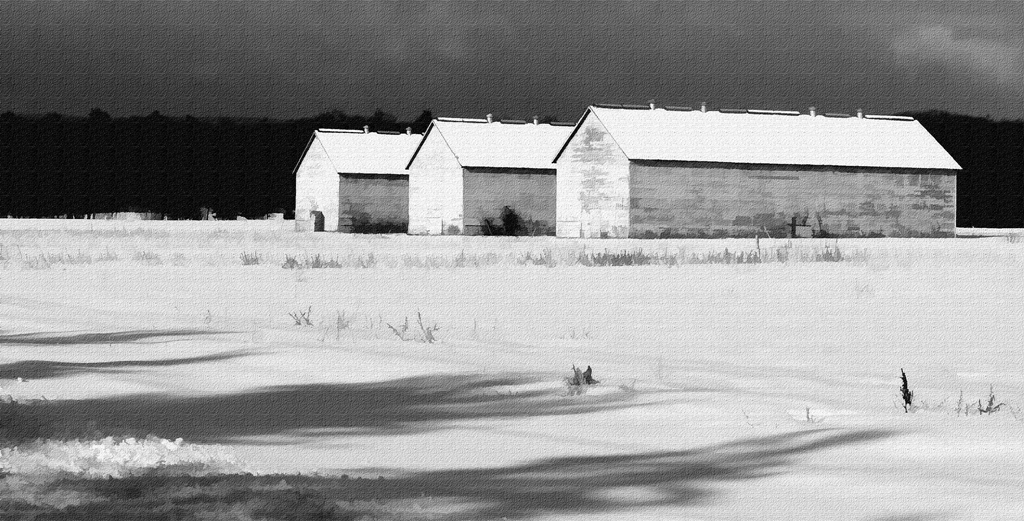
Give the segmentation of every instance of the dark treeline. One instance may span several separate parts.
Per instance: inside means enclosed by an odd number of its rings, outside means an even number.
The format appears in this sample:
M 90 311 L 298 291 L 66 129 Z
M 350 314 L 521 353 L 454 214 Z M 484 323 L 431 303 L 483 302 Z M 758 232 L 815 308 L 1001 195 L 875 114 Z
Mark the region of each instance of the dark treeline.
M 313 130 L 320 128 L 362 129 L 365 124 L 373 130 L 424 132 L 432 117 L 426 110 L 415 121 L 403 122 L 380 110 L 368 117 L 333 111 L 315 117 L 289 120 L 223 118 L 168 117 L 155 113 L 142 117 L 113 118 L 97 108 L 84 118 L 58 115 L 22 116 L 9 113 L 0 114 L 0 216 L 35 217 L 73 216 L 126 211 L 153 212 L 175 219 L 200 218 L 201 208 L 210 208 L 221 218 L 245 217 L 254 218 L 280 211 L 290 218 L 294 203 L 293 170 Z M 965 169 L 958 178 L 957 225 L 963 227 L 1024 227 L 1024 121 L 1003 121 L 938 112 L 912 113 Z
M 318 128 L 362 129 L 366 125 L 373 131 L 403 131 L 408 127 L 422 134 L 433 117 L 425 110 L 415 121 L 403 122 L 381 110 L 368 117 L 334 111 L 308 118 L 289 120 L 226 118 L 167 117 L 156 112 L 144 117 L 113 118 L 96 108 L 87 117 L 72 117 L 53 114 L 42 116 L 22 116 L 9 113 L 0 114 L 0 216 L 33 217 L 76 216 L 115 212 L 153 212 L 174 219 L 199 219 L 202 207 L 213 210 L 219 218 L 256 217 L 283 211 L 289 218 L 293 212 L 295 188 L 292 172 L 313 131 Z
M 986 117 L 976 117 L 931 111 L 905 114 L 915 117 L 945 148 L 963 169 L 957 179 L 957 226 L 964 227 L 1024 228 L 1024 121 L 996 121 Z

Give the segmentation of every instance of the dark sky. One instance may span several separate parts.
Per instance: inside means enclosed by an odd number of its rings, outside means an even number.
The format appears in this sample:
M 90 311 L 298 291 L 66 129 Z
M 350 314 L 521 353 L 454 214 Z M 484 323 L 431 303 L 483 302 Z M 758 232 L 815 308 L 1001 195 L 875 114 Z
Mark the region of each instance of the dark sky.
M 696 105 L 706 100 L 710 107 L 765 108 L 851 112 L 862 106 L 869 114 L 934 109 L 1000 118 L 1024 118 L 1024 4 L 1021 0 L 883 1 L 832 0 L 598 1 L 378 1 L 230 0 L 157 1 L 0 0 L 0 112 L 84 114 L 96 106 L 116 115 L 146 114 L 155 110 L 168 114 L 296 117 L 334 109 L 366 114 L 379 107 L 409 119 L 428 107 L 437 115 L 480 117 L 489 111 L 504 119 L 556 114 L 562 120 L 576 119 L 590 102 Z

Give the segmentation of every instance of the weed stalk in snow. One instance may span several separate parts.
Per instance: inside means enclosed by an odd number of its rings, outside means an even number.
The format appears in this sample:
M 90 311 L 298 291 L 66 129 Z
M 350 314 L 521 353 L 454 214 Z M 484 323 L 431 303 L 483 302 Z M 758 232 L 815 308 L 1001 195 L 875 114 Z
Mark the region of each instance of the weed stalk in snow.
M 908 379 L 903 369 L 901 367 L 901 375 L 902 385 L 900 389 L 903 401 L 903 409 L 908 413 L 914 409 L 913 398 L 913 392 L 909 388 Z

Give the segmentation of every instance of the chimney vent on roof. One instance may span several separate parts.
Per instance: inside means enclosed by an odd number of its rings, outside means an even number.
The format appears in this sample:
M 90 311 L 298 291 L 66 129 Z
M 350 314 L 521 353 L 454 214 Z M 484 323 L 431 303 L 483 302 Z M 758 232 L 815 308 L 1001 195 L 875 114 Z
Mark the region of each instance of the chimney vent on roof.
M 411 127 L 407 127 L 405 130 L 407 135 L 411 135 L 412 134 L 412 130 Z
M 707 112 L 707 106 L 706 102 L 702 102 L 701 105 L 701 112 Z
M 862 119 L 863 119 L 864 115 L 863 110 L 859 108 L 857 110 L 856 117 Z
M 811 117 L 815 117 L 816 115 L 816 108 L 813 106 L 812 105 L 809 109 L 809 114 Z
M 368 134 L 369 132 L 369 127 L 368 125 L 364 125 L 363 130 L 365 134 Z
M 533 118 L 533 123 L 534 125 L 538 125 L 539 123 L 539 117 L 536 115 L 534 115 Z
M 486 117 L 487 123 L 492 123 L 493 121 L 493 114 L 487 114 Z
M 649 105 L 651 110 L 654 110 L 656 106 L 655 105 L 655 99 L 654 101 L 653 99 L 649 101 Z

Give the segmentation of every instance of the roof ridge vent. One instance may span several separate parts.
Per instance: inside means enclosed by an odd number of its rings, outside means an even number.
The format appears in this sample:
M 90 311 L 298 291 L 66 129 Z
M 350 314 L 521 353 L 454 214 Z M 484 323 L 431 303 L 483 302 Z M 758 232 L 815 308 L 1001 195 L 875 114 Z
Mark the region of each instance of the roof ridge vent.
M 375 132 L 377 133 L 375 134 L 388 135 L 400 135 L 403 133 L 398 131 L 379 130 Z
M 650 106 L 646 105 L 628 104 L 624 104 L 620 107 L 624 109 L 637 110 L 650 110 Z
M 352 133 L 361 134 L 364 132 L 360 130 L 346 129 L 335 129 L 321 128 L 316 130 L 317 132 L 326 133 Z
M 440 117 L 436 118 L 437 121 L 451 122 L 474 123 L 487 123 L 487 120 L 484 119 L 466 118 Z
M 747 113 L 747 109 L 735 109 L 725 108 L 721 108 L 717 111 L 721 113 L 738 114 L 743 114 Z
M 824 115 L 825 117 L 840 118 L 848 118 L 853 117 L 849 114 L 843 113 L 825 113 Z
M 510 120 L 502 119 L 499 123 L 506 124 L 514 124 L 519 125 L 526 124 L 526 120 Z
M 663 109 L 670 111 L 690 111 L 694 110 L 693 108 L 688 106 L 684 107 L 678 106 L 672 106 L 666 105 Z
M 916 120 L 912 117 L 907 116 L 885 115 L 865 115 L 864 117 L 867 119 L 890 120 L 901 121 L 913 121 Z
M 549 123 L 549 125 L 554 126 L 576 126 L 577 123 L 573 122 L 561 122 L 553 121 Z
M 781 115 L 794 116 L 801 114 L 797 111 L 776 110 L 758 109 L 748 109 L 747 113 L 753 114 L 766 115 Z
M 599 108 L 601 108 L 620 109 L 625 107 L 621 104 L 607 103 L 596 103 L 592 106 Z

